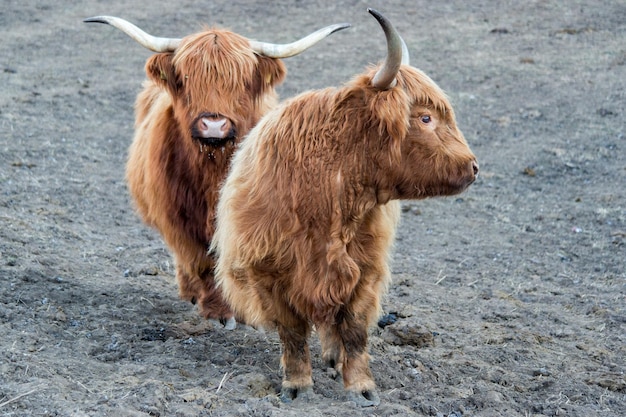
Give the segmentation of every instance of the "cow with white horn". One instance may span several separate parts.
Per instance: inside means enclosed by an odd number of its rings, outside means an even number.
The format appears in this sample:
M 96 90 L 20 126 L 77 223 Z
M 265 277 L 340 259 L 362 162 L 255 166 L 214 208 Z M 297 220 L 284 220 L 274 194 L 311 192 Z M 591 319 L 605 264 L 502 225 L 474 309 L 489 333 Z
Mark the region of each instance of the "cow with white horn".
M 154 37 L 126 20 L 110 16 L 86 18 L 85 22 L 107 23 L 119 29 L 155 54 L 148 59 L 145 68 L 148 77 L 135 102 L 136 123 L 134 139 L 130 147 L 126 170 L 128 185 L 138 211 L 144 221 L 158 230 L 175 257 L 177 281 L 181 298 L 198 305 L 202 316 L 221 320 L 229 329 L 235 326 L 234 314 L 214 282 L 215 258 L 207 251 L 214 232 L 214 215 L 220 187 L 228 170 L 232 154 L 244 137 L 266 112 L 277 105 L 276 87 L 286 77 L 286 69 L 281 59 L 301 53 L 334 32 L 347 28 L 349 24 L 339 24 L 326 27 L 290 44 L 276 44 L 254 41 L 227 30 L 213 28 L 178 39 Z

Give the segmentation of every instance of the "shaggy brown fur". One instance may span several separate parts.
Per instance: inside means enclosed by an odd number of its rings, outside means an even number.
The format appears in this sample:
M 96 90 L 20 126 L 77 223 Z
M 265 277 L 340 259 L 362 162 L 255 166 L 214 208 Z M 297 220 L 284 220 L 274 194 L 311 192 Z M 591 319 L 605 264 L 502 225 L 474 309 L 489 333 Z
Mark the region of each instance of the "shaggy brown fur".
M 378 404 L 367 349 L 367 331 L 380 313 L 380 298 L 390 279 L 388 258 L 399 216 L 399 199 L 418 199 L 460 193 L 474 181 L 478 170 L 476 161 L 456 123 L 454 113 L 446 96 L 432 80 L 419 70 L 403 64 L 398 74 L 396 86 L 381 92 L 370 85 L 376 68 L 357 77 L 342 88 L 308 92 L 286 102 L 261 120 L 235 155 L 217 209 L 217 227 L 212 247 L 218 251 L 217 281 L 234 310 L 249 323 L 262 326 L 276 326 L 283 345 L 283 398 L 289 400 L 312 386 L 311 367 L 307 341 L 314 324 L 321 339 L 324 359 L 342 373 L 344 385 L 350 397 L 362 405 Z
M 254 55 L 247 39 L 226 30 L 212 29 L 184 38 L 175 52 L 155 54 L 145 64 L 148 78 L 136 102 L 136 129 L 127 164 L 127 180 L 138 211 L 145 222 L 159 230 L 175 257 L 177 279 L 181 298 L 198 303 L 201 314 L 208 318 L 228 319 L 232 317 L 232 312 L 215 286 L 213 272 L 215 260 L 207 251 L 214 229 L 214 212 L 217 201 L 219 185 L 225 177 L 232 153 L 241 139 L 257 122 L 264 113 L 277 104 L 277 97 L 274 87 L 284 79 L 287 72 L 281 60 Z M 234 136 L 218 143 L 205 143 L 192 136 L 200 116 L 208 114 L 225 121 Z

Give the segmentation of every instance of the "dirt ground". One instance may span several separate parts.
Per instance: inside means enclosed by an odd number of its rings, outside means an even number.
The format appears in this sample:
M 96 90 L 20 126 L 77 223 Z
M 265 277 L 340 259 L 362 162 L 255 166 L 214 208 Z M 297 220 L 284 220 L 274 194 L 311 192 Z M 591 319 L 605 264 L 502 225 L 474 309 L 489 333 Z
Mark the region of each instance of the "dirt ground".
M 366 416 L 626 416 L 626 2 L 606 0 L 454 1 L 251 1 L 3 0 L 0 10 L 0 312 L 0 416 Z M 383 403 L 376 408 L 360 409 L 343 397 L 341 382 L 329 378 L 321 364 L 319 342 L 313 337 L 314 400 L 284 405 L 276 397 L 281 382 L 278 335 L 241 326 L 232 332 L 199 317 L 193 306 L 178 299 L 171 256 L 156 232 L 143 225 L 134 211 L 124 181 L 124 165 L 133 131 L 133 104 L 144 77 L 143 64 L 151 53 L 111 26 L 81 23 L 83 18 L 103 14 L 122 16 L 156 35 L 179 37 L 200 30 L 204 24 L 225 26 L 247 37 L 284 43 L 330 23 L 351 22 L 354 27 L 329 38 L 303 55 L 285 60 L 290 75 L 279 91 L 283 99 L 305 90 L 343 83 L 385 55 L 385 41 L 377 23 L 365 10 L 371 5 L 390 17 L 409 46 L 413 65 L 425 71 L 451 96 L 460 126 L 481 164 L 481 177 L 465 194 L 452 198 L 405 203 L 392 266 L 393 282 L 383 307 L 395 323 L 371 330 L 372 367 Z

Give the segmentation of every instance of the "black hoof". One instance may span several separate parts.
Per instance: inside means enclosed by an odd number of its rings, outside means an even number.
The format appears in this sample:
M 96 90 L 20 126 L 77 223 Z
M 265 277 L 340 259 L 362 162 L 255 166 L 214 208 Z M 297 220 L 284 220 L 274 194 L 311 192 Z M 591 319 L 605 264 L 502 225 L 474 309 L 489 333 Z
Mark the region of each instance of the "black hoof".
M 349 401 L 356 402 L 357 406 L 364 407 L 378 406 L 380 403 L 380 398 L 375 390 L 367 390 L 359 392 L 349 391 L 347 396 Z
M 232 317 L 227 319 L 223 318 L 218 319 L 212 318 L 208 318 L 209 322 L 211 322 L 218 329 L 220 325 L 221 326 L 226 330 L 230 331 L 236 329 L 237 325 L 237 322 L 234 317 Z
M 221 319 L 219 320 L 222 325 L 224 326 L 225 330 L 233 330 L 237 327 L 237 323 L 234 317 L 231 317 L 227 319 Z
M 298 399 L 299 400 L 308 401 L 312 400 L 315 396 L 313 392 L 312 387 L 308 387 L 296 388 L 282 388 L 281 392 L 279 396 L 280 400 L 284 403 L 290 403 L 294 400 Z
M 339 372 L 337 369 L 337 364 L 336 359 L 332 358 L 325 361 L 326 367 L 326 373 L 330 378 L 335 379 L 339 376 Z

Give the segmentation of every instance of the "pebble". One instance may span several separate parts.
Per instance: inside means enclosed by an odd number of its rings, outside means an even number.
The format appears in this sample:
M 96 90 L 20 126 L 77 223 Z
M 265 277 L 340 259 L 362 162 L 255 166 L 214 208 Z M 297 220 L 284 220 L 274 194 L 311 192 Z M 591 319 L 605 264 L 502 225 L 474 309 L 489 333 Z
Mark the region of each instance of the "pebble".
M 432 331 L 431 331 L 420 325 L 402 324 L 403 325 L 394 324 L 386 327 L 381 336 L 384 341 L 390 344 L 399 346 L 408 345 L 418 347 L 427 347 L 434 346 L 434 337 Z
M 541 368 L 534 370 L 532 374 L 534 375 L 532 376 L 549 376 L 552 374 L 545 368 Z

